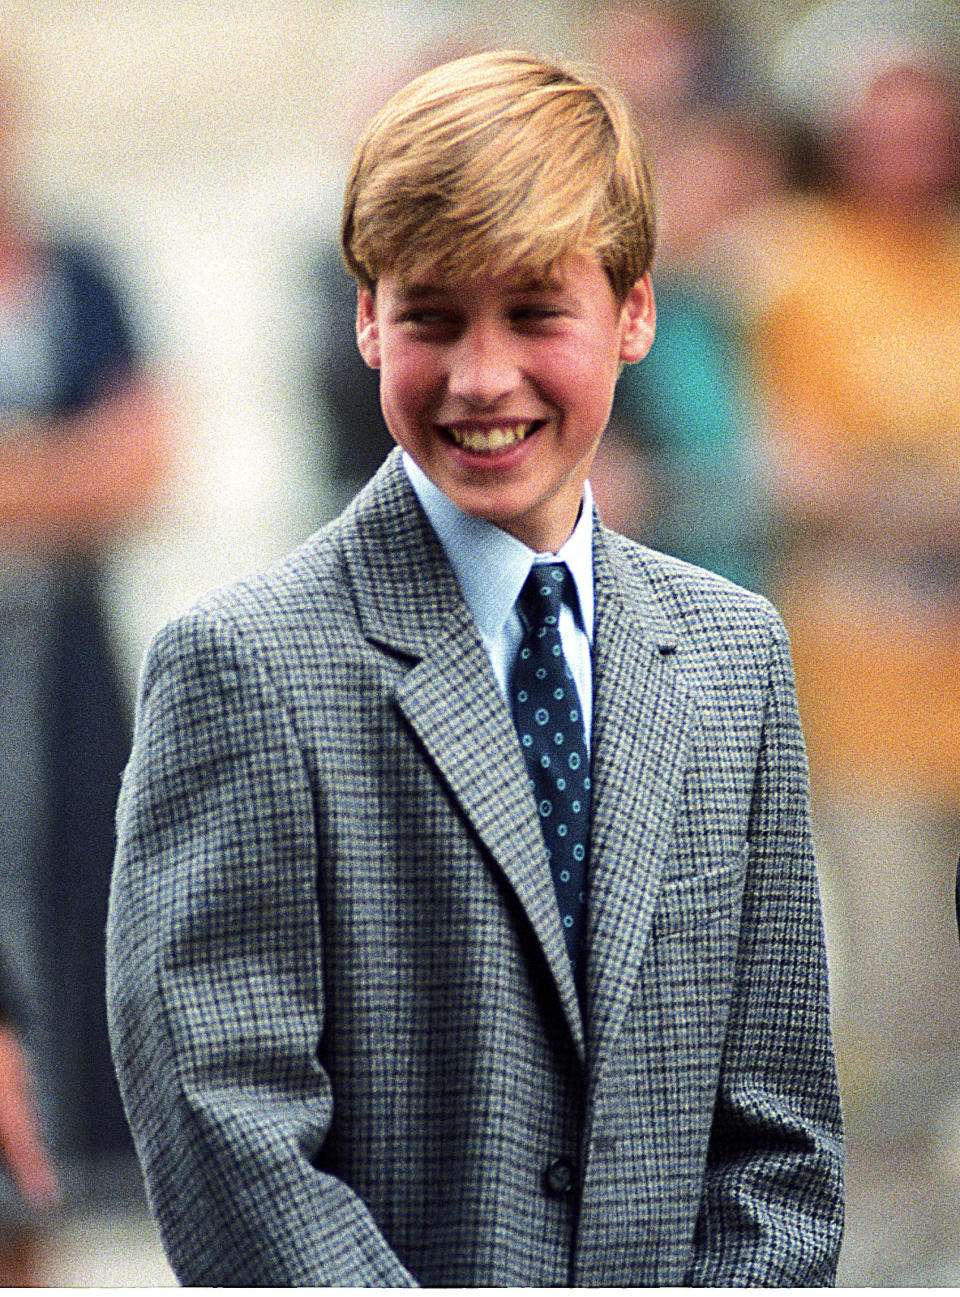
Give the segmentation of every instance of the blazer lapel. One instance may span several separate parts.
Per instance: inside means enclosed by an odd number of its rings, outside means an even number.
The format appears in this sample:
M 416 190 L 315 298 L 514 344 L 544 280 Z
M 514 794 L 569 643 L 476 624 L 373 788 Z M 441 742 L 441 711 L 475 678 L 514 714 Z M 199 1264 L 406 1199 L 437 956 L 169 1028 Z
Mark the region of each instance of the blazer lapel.
M 687 763 L 695 701 L 675 670 L 676 637 L 657 607 L 647 580 L 637 565 L 617 564 L 610 548 L 617 540 L 598 527 L 595 534 L 594 720 L 591 763 L 593 792 L 588 930 L 588 1053 L 593 1084 L 599 1082 L 610 1044 L 617 1035 L 637 983 L 641 955 L 650 928 Z
M 507 880 L 525 912 L 552 973 L 579 1055 L 586 1058 L 583 1024 L 559 920 L 557 905 L 540 827 L 514 725 L 467 606 L 437 538 L 423 514 L 396 454 L 356 502 L 344 533 L 344 552 L 364 634 L 381 647 L 414 660 L 394 691 L 397 703 L 467 820 Z
M 585 1058 L 583 1027 L 569 960 L 560 927 L 557 902 L 543 840 L 515 730 L 483 648 L 471 626 L 470 631 L 436 641 L 419 664 L 407 674 L 396 693 L 398 703 L 468 820 L 512 887 L 531 924 L 556 983 L 578 1052 Z

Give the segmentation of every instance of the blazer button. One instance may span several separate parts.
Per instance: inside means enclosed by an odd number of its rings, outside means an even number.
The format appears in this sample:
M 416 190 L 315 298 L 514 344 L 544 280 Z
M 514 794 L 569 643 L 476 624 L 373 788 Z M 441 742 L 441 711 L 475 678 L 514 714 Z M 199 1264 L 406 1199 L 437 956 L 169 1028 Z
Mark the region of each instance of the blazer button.
M 545 1169 L 543 1179 L 546 1192 L 551 1197 L 564 1197 L 569 1195 L 574 1189 L 576 1182 L 576 1169 L 574 1163 L 566 1157 L 560 1157 L 549 1163 Z

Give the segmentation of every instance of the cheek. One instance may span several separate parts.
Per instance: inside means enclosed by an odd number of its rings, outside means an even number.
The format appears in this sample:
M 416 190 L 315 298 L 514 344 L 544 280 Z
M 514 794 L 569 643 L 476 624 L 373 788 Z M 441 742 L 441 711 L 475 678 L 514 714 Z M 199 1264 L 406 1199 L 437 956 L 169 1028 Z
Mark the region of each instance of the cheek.
M 569 350 L 542 374 L 544 389 L 551 392 L 554 403 L 575 414 L 579 422 L 590 428 L 596 425 L 602 428 L 606 424 L 612 403 L 614 388 L 620 365 L 606 353 L 587 347 Z
M 406 354 L 392 355 L 388 353 L 380 370 L 381 400 L 385 407 L 399 413 L 410 415 L 429 404 L 438 389 L 439 381 L 434 366 L 430 365 L 428 358 L 411 356 Z

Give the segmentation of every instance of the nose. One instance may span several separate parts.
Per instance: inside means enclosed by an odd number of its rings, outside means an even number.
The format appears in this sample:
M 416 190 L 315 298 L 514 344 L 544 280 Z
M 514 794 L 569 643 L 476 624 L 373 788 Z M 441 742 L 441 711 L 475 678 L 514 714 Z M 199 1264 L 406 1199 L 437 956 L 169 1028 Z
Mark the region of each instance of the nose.
M 516 388 L 519 376 L 519 367 L 511 339 L 499 328 L 485 325 L 467 329 L 459 338 L 451 354 L 448 378 L 448 390 L 450 395 L 473 407 L 490 408 Z

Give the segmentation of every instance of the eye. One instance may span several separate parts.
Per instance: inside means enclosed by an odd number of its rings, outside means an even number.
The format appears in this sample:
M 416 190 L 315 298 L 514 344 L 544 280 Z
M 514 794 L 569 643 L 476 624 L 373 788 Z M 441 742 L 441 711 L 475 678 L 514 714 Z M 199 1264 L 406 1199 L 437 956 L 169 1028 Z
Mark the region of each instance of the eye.
M 557 325 L 563 317 L 563 311 L 555 303 L 539 301 L 521 303 L 513 309 L 512 316 L 514 322 L 522 327 L 527 327 L 535 329 L 549 329 Z
M 399 323 L 409 331 L 417 335 L 448 334 L 454 332 L 458 326 L 457 318 L 453 313 L 440 307 L 426 306 L 408 308 L 399 315 Z

